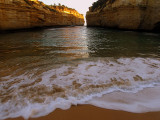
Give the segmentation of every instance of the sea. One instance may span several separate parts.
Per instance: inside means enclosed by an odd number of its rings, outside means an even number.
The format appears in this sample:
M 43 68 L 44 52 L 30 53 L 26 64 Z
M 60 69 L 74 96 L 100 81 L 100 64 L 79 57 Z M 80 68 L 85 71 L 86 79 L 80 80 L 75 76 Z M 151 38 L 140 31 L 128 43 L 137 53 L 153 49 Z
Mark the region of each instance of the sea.
M 142 32 L 118 30 L 104 28 L 80 26 L 71 27 L 51 28 L 23 31 L 15 31 L 7 33 L 1 33 L 0 36 L 0 119 L 3 120 L 9 118 L 14 118 L 22 116 L 26 119 L 44 116 L 52 112 L 58 108 L 65 110 L 70 108 L 73 105 L 83 105 L 88 104 L 109 109 L 121 110 L 138 113 L 154 111 L 160 111 L 160 89 L 156 88 L 160 85 L 160 33 Z M 150 89 L 145 92 L 142 92 L 146 89 Z

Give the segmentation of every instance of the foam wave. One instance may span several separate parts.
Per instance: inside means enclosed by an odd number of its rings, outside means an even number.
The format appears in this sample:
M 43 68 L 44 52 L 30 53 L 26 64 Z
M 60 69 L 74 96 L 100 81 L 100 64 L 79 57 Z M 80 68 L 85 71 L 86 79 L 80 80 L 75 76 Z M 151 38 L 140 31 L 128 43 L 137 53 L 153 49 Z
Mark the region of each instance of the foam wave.
M 154 86 L 147 88 L 145 88 L 135 93 L 122 92 L 120 91 L 114 92 L 107 94 L 102 95 L 104 96 L 99 97 L 95 97 L 86 103 L 99 107 L 108 109 L 121 110 L 136 113 L 143 113 L 147 112 L 160 111 L 160 95 L 159 97 L 160 86 L 152 87 Z
M 26 119 L 33 117 L 37 117 L 41 116 L 46 115 L 56 109 L 56 108 L 67 109 L 73 104 L 86 104 L 88 103 L 100 106 L 102 103 L 107 104 L 107 102 L 105 103 L 103 101 L 100 103 L 96 101 L 93 102 L 92 100 L 97 96 L 100 97 L 105 94 L 107 94 L 116 91 L 135 93 L 147 87 L 153 87 L 160 84 L 160 60 L 151 58 L 121 58 L 117 59 L 113 58 L 92 58 L 92 60 L 75 61 L 71 63 L 61 65 L 63 64 L 56 65 L 49 69 L 45 69 L 37 68 L 33 69 L 23 72 L 16 71 L 12 74 L 1 78 L 0 85 L 0 94 L 1 98 L 0 103 L 0 119 L 12 118 L 22 116 Z M 111 107 L 103 105 L 107 108 Z

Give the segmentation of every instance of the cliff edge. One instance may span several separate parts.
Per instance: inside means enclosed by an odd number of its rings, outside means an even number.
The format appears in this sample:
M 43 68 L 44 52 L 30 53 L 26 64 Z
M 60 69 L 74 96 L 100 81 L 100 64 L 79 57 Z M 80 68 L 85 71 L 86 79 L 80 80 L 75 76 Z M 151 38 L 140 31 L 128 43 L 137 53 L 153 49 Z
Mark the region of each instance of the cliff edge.
M 83 15 L 78 13 L 76 10 L 62 6 L 50 6 L 38 1 L 39 0 L 0 0 L 0 30 L 10 30 L 17 29 L 32 28 L 36 27 L 53 26 L 76 25 L 80 25 L 80 26 L 84 25 L 84 19 Z
M 98 0 L 97 2 L 93 3 L 92 7 L 89 8 L 89 10 L 86 15 L 87 22 L 87 26 L 94 26 L 107 27 L 124 29 L 137 30 L 149 30 L 147 31 L 156 30 L 160 31 L 160 1 L 158 0 Z

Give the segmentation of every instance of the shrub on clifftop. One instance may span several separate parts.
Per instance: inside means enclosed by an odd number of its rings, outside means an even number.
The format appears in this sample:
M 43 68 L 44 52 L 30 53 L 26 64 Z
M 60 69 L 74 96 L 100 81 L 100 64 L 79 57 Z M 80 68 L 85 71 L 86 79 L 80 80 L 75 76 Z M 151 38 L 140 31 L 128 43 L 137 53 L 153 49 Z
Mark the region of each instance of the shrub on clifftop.
M 93 3 L 91 9 L 92 13 L 96 8 L 102 8 L 106 6 L 106 3 L 111 4 L 116 1 L 114 0 L 98 0 L 98 1 Z

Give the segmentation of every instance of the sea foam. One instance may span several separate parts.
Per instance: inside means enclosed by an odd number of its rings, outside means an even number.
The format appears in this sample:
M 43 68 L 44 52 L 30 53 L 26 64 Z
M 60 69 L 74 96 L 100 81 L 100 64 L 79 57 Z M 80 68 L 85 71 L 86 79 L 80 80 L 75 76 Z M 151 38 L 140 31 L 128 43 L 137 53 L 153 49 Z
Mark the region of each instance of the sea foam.
M 25 119 L 43 116 L 48 114 L 53 111 L 57 108 L 65 109 L 69 109 L 71 105 L 84 104 L 90 104 L 101 107 L 112 109 L 124 110 L 132 112 L 146 112 L 150 110 L 160 110 L 160 106 L 155 105 L 160 103 L 156 101 L 160 98 L 156 97 L 147 101 L 143 102 L 143 99 L 132 99 L 134 95 L 138 93 L 142 90 L 149 87 L 154 87 L 160 85 L 160 60 L 153 58 L 118 58 L 120 59 L 112 58 L 91 58 L 93 59 L 80 60 L 76 60 L 72 62 L 63 64 L 57 64 L 47 69 L 37 67 L 32 69 L 21 71 L 22 74 L 18 73 L 17 74 L 18 70 L 10 74 L 11 75 L 1 77 L 0 86 L 0 93 L 1 98 L 0 105 L 0 119 L 13 118 L 23 116 Z M 117 95 L 117 91 L 122 92 L 118 95 L 121 96 L 121 93 L 126 95 L 122 95 L 127 101 L 123 101 L 127 104 L 122 103 L 123 98 L 118 100 L 119 97 L 114 97 Z M 110 99 L 112 98 L 116 101 L 110 101 L 103 96 L 108 95 L 112 93 L 116 93 Z M 147 106 L 145 107 L 136 107 L 132 105 L 140 106 Z M 133 96 L 129 97 L 131 93 Z M 129 104 L 134 103 L 136 104 Z

